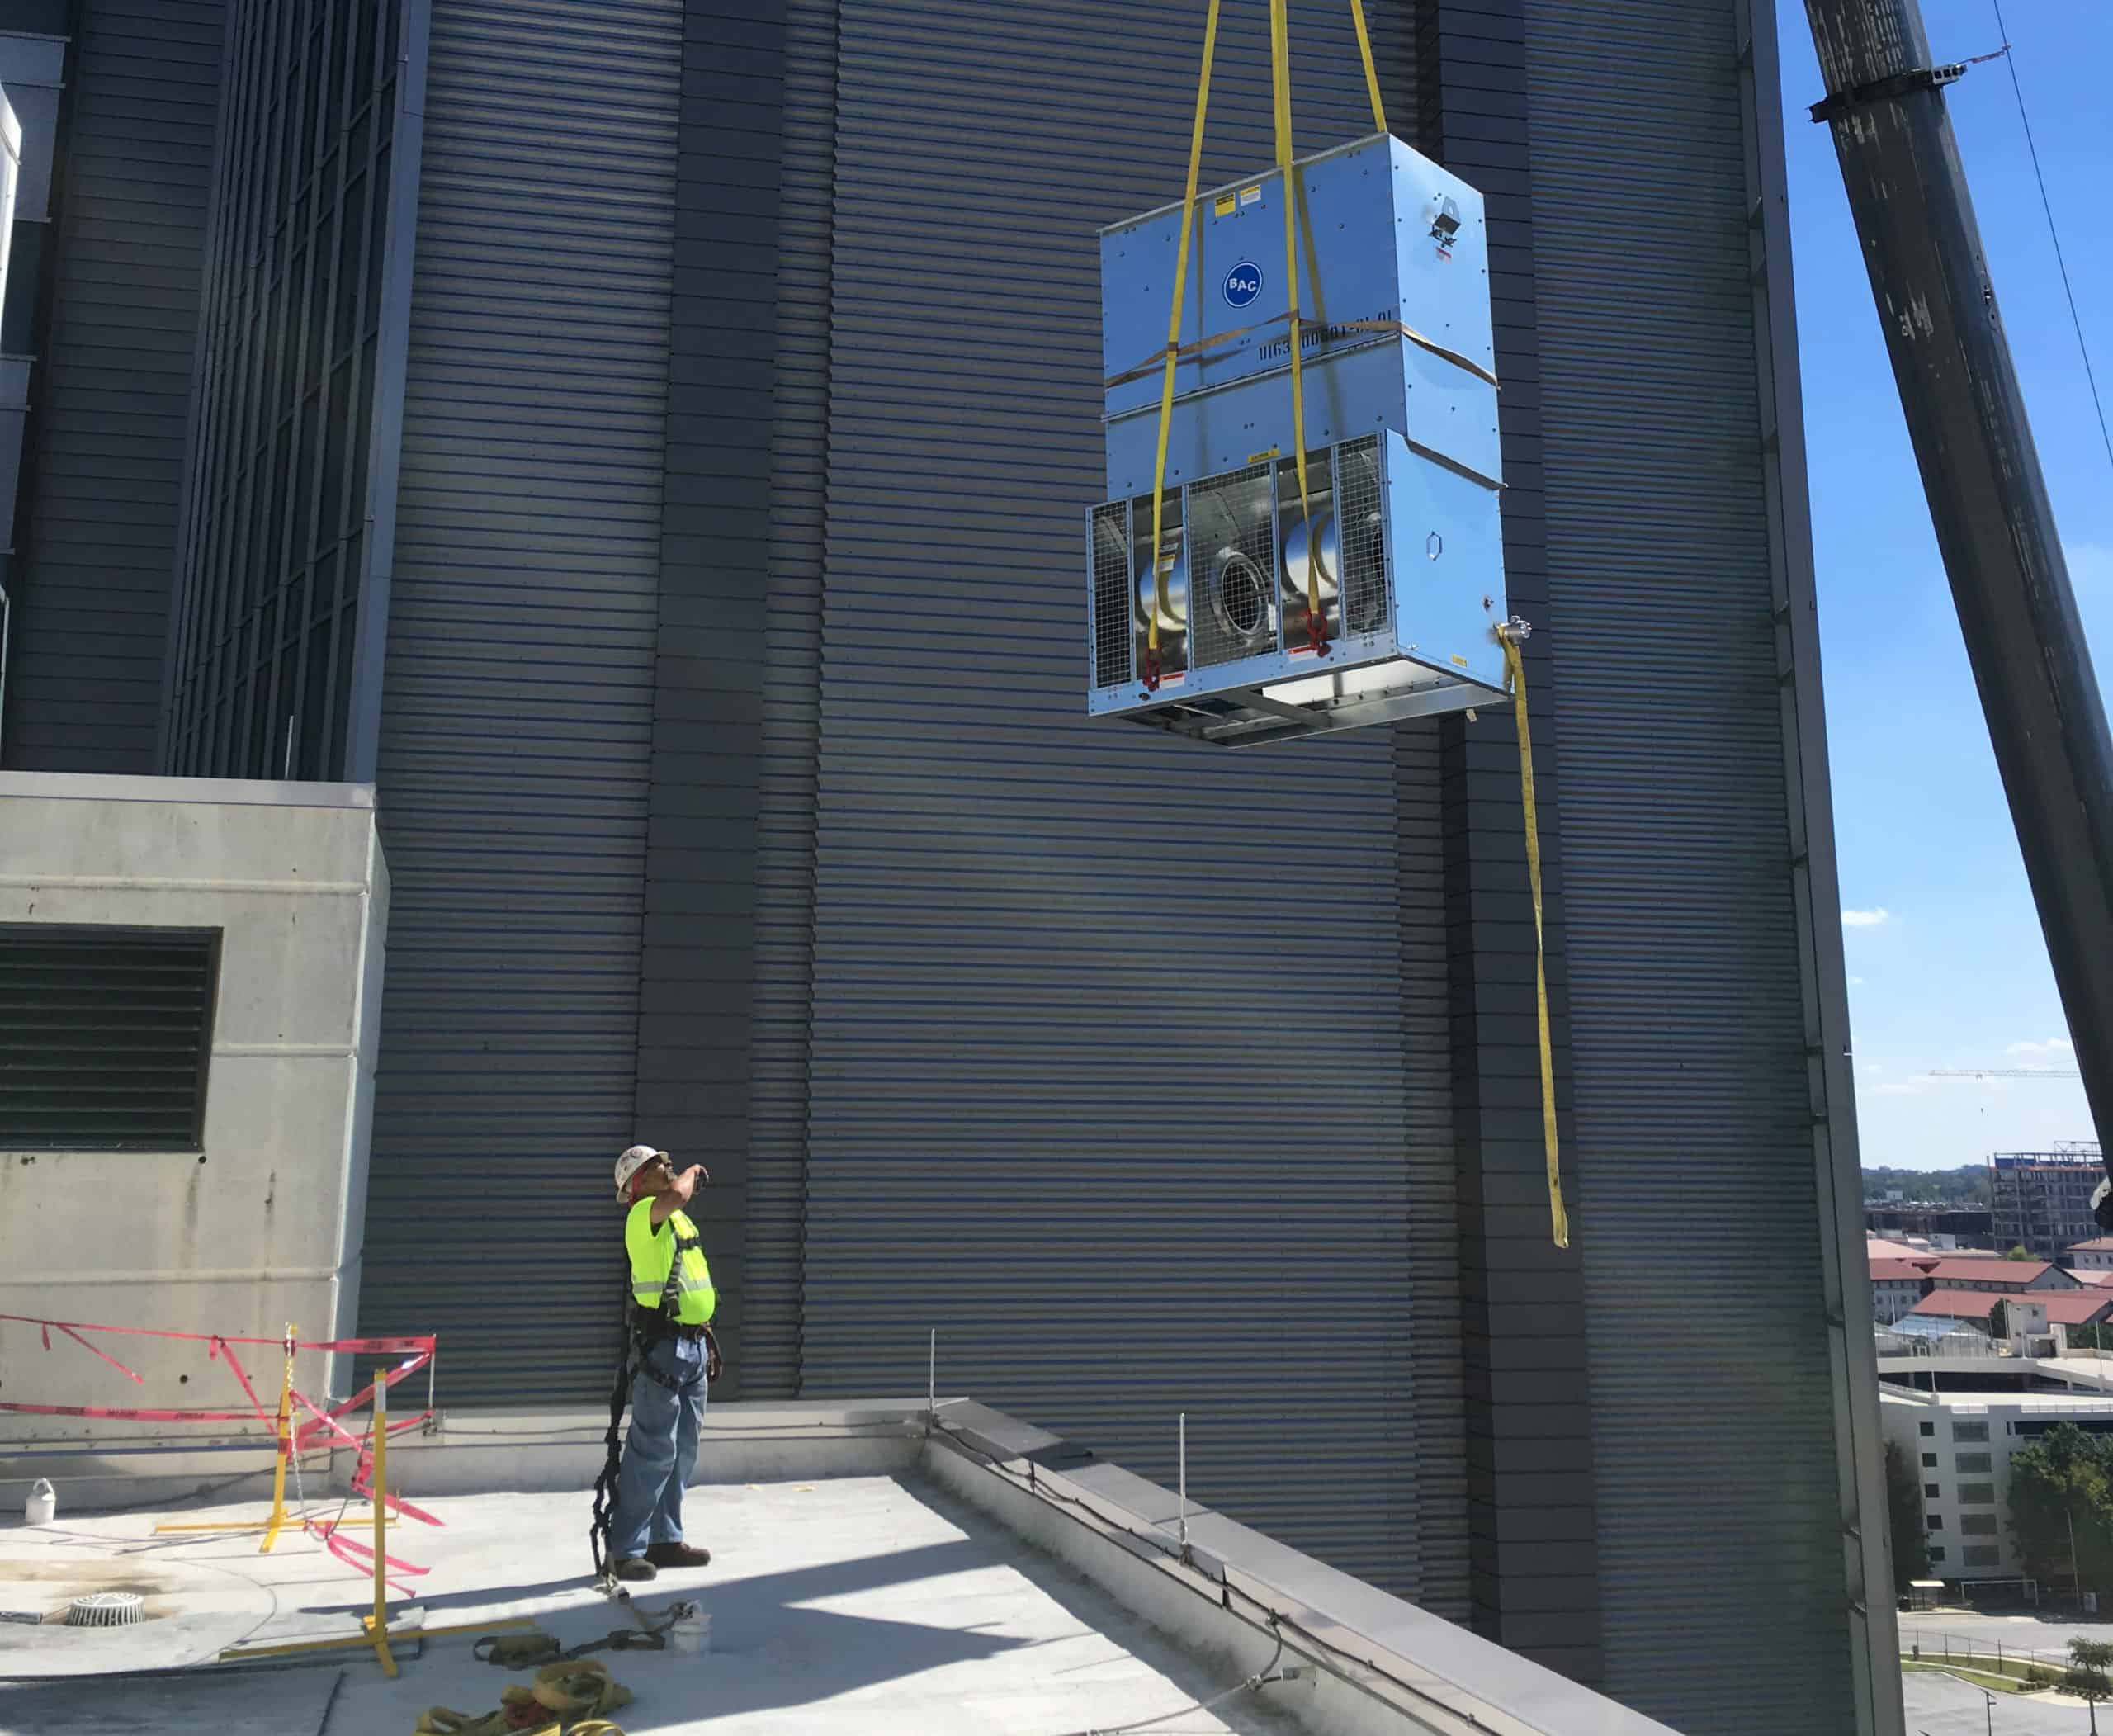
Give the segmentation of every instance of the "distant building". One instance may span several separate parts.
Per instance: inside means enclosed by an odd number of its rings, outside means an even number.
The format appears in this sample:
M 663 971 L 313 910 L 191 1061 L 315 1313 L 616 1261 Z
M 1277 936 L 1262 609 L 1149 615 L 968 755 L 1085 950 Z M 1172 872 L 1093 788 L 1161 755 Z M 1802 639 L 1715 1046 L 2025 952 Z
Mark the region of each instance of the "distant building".
M 2064 1251 L 2063 1264 L 2080 1277 L 2087 1271 L 2100 1271 L 2113 1274 L 2113 1237 L 2102 1236 L 2074 1244 Z
M 1884 1236 L 1925 1238 L 1934 1242 L 1947 1242 L 1961 1246 L 1988 1248 L 1993 1245 L 1991 1211 L 1987 1207 L 1902 1204 L 1889 1200 L 1884 1203 L 1866 1203 L 1865 1211 L 1866 1230 Z
M 2005 1294 L 2075 1289 L 2078 1282 L 2069 1273 L 2044 1261 L 2017 1261 L 1983 1256 L 1940 1257 L 1928 1269 L 1933 1288 L 1988 1291 Z
M 2093 1434 L 2113 1434 L 2113 1393 L 1912 1392 L 1888 1384 L 1882 1392 L 1881 1422 L 1884 1439 L 1898 1447 L 1917 1475 L 1932 1576 L 1953 1580 L 2016 1577 L 2024 1571 L 2008 1522 L 2008 1468 L 2012 1455 L 2060 1422 L 2071 1422 Z
M 1929 1270 L 1937 1263 L 1934 1259 L 1891 1259 L 1872 1257 L 1870 1265 L 1874 1323 L 1888 1326 L 1912 1311 L 1932 1288 Z
M 2052 1261 L 2064 1251 L 2100 1234 L 2090 1208 L 2092 1194 L 2106 1173 L 2096 1157 L 2081 1157 L 2067 1152 L 1999 1154 L 1991 1158 L 1993 1241 L 1999 1249 L 2021 1246 L 2038 1257 Z
M 1935 1319 L 1966 1322 L 2008 1345 L 2020 1357 L 2061 1355 L 2068 1350 L 2069 1334 L 2082 1327 L 2099 1327 L 2113 1317 L 2113 1289 L 2092 1286 L 2049 1291 L 2002 1293 L 1978 1289 L 1935 1288 L 1894 1322 Z
M 2044 1295 L 2003 1294 L 1985 1291 L 1936 1289 L 1914 1305 L 1903 1320 L 1947 1319 L 1967 1322 L 1996 1340 L 2011 1341 L 2024 1354 L 2054 1351 Z M 2090 1299 L 2112 1307 L 2113 1297 L 2087 1291 Z

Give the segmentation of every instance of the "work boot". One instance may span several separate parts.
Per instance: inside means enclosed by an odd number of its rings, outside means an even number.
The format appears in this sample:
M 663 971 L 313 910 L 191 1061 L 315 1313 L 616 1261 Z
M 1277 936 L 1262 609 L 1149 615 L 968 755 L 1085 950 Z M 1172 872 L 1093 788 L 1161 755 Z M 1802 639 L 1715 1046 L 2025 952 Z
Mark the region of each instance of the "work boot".
M 650 1544 L 646 1553 L 648 1562 L 656 1567 L 675 1568 L 702 1567 L 709 1563 L 711 1558 L 708 1549 L 678 1542 L 660 1542 Z
M 619 1580 L 640 1582 L 654 1580 L 657 1576 L 657 1568 L 651 1559 L 634 1556 L 622 1559 L 615 1564 L 614 1573 Z

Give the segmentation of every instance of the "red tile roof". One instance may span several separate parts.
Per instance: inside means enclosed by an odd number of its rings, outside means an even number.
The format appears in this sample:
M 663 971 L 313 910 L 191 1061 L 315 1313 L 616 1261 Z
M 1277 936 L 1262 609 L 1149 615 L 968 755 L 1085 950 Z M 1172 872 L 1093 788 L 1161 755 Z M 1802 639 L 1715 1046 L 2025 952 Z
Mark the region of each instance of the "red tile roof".
M 2070 1274 L 2082 1286 L 2102 1286 L 2113 1285 L 2113 1269 L 2087 1269 L 2073 1270 Z
M 2101 1237 L 2069 1246 L 2067 1251 L 2072 1253 L 2083 1251 L 2102 1252 L 2113 1252 L 2113 1237 Z
M 1997 1256 L 1960 1256 L 1940 1260 L 1931 1273 L 1939 1283 L 1976 1280 L 2013 1284 L 2023 1286 L 2049 1271 L 2050 1263 L 2039 1261 L 2011 1261 Z
M 1922 1261 L 1903 1259 L 1872 1258 L 1870 1262 L 1870 1271 L 1872 1280 L 1921 1281 L 1926 1280 L 1930 1268 L 1936 1261 Z M 2108 1279 L 2113 1279 L 2113 1270 L 2105 1274 Z
M 1910 1312 L 1918 1315 L 1988 1321 L 1997 1304 L 2007 1298 L 1994 1292 L 1948 1289 L 1936 1290 L 1918 1301 Z
M 2097 1323 L 2113 1314 L 2113 1296 L 2096 1287 L 2078 1290 L 2033 1293 L 2030 1301 L 2045 1303 L 2049 1323 L 2069 1327 Z
M 1988 1321 L 1998 1302 L 2044 1305 L 2048 1322 L 2068 1327 L 2096 1323 L 2113 1315 L 2113 1294 L 2094 1286 L 2086 1290 L 2033 1292 L 2028 1296 L 2006 1296 L 1992 1292 L 1940 1288 L 1918 1301 L 1911 1312 L 1918 1315 Z

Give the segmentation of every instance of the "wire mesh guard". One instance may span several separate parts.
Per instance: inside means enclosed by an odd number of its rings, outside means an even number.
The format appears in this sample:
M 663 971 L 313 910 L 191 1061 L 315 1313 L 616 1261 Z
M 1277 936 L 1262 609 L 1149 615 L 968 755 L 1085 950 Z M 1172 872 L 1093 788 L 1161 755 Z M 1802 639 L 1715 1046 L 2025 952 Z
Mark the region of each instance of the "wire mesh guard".
M 1190 486 L 1187 491 L 1188 562 L 1191 570 L 1188 612 L 1192 666 L 1201 669 L 1247 658 L 1277 648 L 1279 613 L 1274 604 L 1279 582 L 1276 518 L 1268 464 L 1229 472 Z
M 1370 435 L 1340 445 L 1335 451 L 1336 520 L 1344 628 L 1353 636 L 1383 631 L 1390 616 L 1378 441 Z
M 1133 679 L 1132 614 L 1130 595 L 1133 541 L 1131 532 L 1131 503 L 1118 500 L 1094 508 L 1091 518 L 1093 681 L 1097 688 L 1126 684 Z

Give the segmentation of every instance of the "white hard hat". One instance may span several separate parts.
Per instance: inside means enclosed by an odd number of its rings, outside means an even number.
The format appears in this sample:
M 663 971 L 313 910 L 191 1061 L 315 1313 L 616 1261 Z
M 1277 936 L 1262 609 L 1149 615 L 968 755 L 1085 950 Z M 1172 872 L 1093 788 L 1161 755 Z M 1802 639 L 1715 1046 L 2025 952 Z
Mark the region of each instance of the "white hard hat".
M 617 1199 L 621 1202 L 627 1200 L 629 1184 L 638 1172 L 656 1159 L 666 1157 L 669 1154 L 645 1144 L 635 1144 L 625 1151 L 615 1161 L 614 1179 Z

